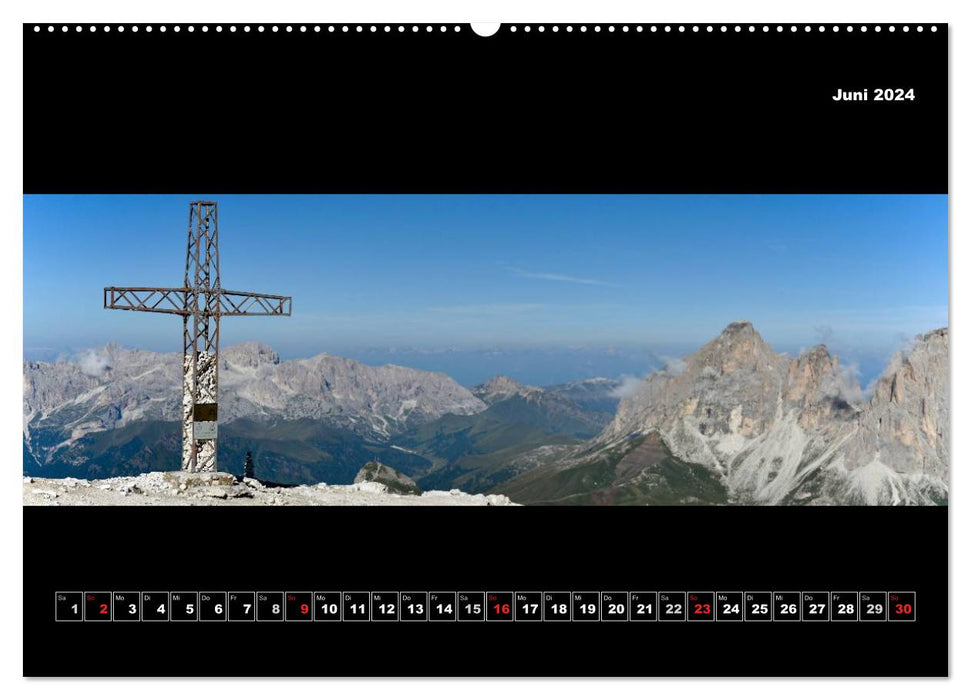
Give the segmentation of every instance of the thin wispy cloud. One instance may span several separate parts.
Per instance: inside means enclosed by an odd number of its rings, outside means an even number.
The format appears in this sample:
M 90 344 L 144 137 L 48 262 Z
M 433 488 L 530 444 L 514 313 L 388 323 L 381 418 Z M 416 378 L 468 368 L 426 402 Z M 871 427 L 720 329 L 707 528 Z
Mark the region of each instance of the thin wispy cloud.
M 644 377 L 626 374 L 620 377 L 620 383 L 614 389 L 609 392 L 612 397 L 623 399 L 632 396 L 639 391 L 644 384 Z
M 531 271 L 520 268 L 509 266 L 504 266 L 507 271 L 521 278 L 570 283 L 594 286 L 612 287 L 616 287 L 617 285 L 601 280 L 589 278 L 584 278 L 566 274 L 553 272 L 543 272 Z
M 511 303 L 507 304 L 481 304 L 459 305 L 429 307 L 427 311 L 438 314 L 474 315 L 504 315 L 538 311 L 543 308 L 543 305 L 534 303 Z

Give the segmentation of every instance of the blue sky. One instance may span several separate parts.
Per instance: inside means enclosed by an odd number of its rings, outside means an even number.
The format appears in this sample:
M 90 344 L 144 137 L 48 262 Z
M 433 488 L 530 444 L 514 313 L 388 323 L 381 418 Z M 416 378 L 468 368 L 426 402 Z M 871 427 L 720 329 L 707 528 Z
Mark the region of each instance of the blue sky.
M 903 338 L 947 324 L 947 198 L 943 196 L 362 196 L 198 196 L 24 196 L 24 355 L 41 359 L 110 342 L 167 351 L 180 350 L 180 322 L 171 316 L 104 311 L 100 292 L 105 285 L 181 285 L 189 199 L 216 199 L 219 203 L 222 283 L 225 288 L 293 295 L 294 316 L 287 319 L 230 319 L 222 324 L 222 344 L 257 338 L 289 357 L 380 348 L 458 349 L 464 352 L 507 347 L 660 348 L 659 352 L 695 349 L 734 319 L 748 319 L 778 350 L 795 351 L 823 340 L 844 354 L 887 357 Z

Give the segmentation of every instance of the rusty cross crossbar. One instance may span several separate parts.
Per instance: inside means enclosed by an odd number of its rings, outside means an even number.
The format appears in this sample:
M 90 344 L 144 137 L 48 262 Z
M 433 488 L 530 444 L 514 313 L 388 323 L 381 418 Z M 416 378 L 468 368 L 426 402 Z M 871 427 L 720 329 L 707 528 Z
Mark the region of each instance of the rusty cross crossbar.
M 221 290 L 219 294 L 219 316 L 238 316 L 277 315 L 290 316 L 292 304 L 291 297 L 265 294 Z
M 190 295 L 194 290 L 187 288 L 153 287 L 105 287 L 104 292 L 104 308 L 113 309 L 175 314 L 186 316 L 194 313 L 188 300 Z M 219 302 L 217 308 L 209 314 L 213 316 L 267 316 L 272 315 L 291 316 L 291 298 L 285 296 L 222 290 L 210 290 L 211 295 L 218 296 Z
M 104 287 L 103 308 L 180 315 L 183 320 L 183 442 L 182 469 L 188 471 L 216 471 L 216 429 L 218 373 L 219 319 L 225 316 L 291 316 L 292 301 L 288 296 L 226 290 L 221 288 L 219 274 L 218 221 L 216 201 L 190 202 L 190 210 L 184 285 L 180 287 Z
M 193 313 L 186 302 L 186 296 L 190 290 L 183 288 L 143 287 L 105 287 L 104 292 L 104 308 L 185 315 Z

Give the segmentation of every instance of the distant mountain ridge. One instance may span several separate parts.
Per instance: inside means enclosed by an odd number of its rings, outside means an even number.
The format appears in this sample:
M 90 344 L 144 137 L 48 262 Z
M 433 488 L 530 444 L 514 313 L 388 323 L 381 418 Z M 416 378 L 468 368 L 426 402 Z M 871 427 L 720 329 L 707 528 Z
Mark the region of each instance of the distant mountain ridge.
M 473 388 L 471 392 L 497 413 L 502 412 L 510 416 L 514 415 L 522 421 L 548 432 L 586 438 L 598 434 L 609 421 L 613 413 L 586 409 L 571 397 L 570 392 L 578 393 L 577 388 L 587 382 L 609 382 L 611 386 L 617 384 L 608 380 L 586 380 L 568 385 L 562 385 L 545 388 L 525 385 L 505 375 L 498 375 Z
M 473 393 L 488 405 L 487 409 L 477 414 L 462 416 L 447 415 L 409 430 L 395 438 L 396 443 L 429 460 L 430 466 L 417 469 L 416 477 L 421 488 L 460 488 L 481 491 L 496 487 L 515 473 L 508 472 L 507 465 L 515 462 L 524 453 L 543 445 L 573 445 L 597 435 L 608 422 L 612 414 L 587 410 L 555 386 L 545 388 L 525 385 L 507 376 L 499 375 L 471 389 Z
M 394 433 L 448 414 L 465 415 L 484 411 L 487 405 L 446 375 L 390 365 L 371 367 L 349 359 L 323 354 L 307 359 L 281 361 L 277 353 L 263 344 L 246 343 L 225 348 L 220 358 L 220 421 L 225 424 L 241 418 L 292 421 L 311 418 L 370 440 L 385 440 Z M 181 359 L 178 353 L 164 354 L 109 345 L 100 351 L 86 354 L 76 362 L 24 362 L 23 418 L 25 440 L 35 459 L 41 464 L 55 452 L 90 434 L 127 427 L 141 421 L 180 421 Z M 58 443 L 42 447 L 31 440 L 34 434 L 54 431 L 59 437 Z
M 584 410 L 600 414 L 604 419 L 605 424 L 610 421 L 615 413 L 620 400 L 621 381 L 602 377 L 594 377 L 546 387 L 547 391 L 570 399 Z
M 247 450 L 257 455 L 257 471 L 263 478 L 280 483 L 351 482 L 361 463 L 375 460 L 451 489 L 455 477 L 466 472 L 466 457 L 476 470 L 538 445 L 592 437 L 602 430 L 613 414 L 584 410 L 568 397 L 500 376 L 470 391 L 443 374 L 389 365 L 374 367 L 325 353 L 308 359 L 281 361 L 274 349 L 256 342 L 225 347 L 220 357 L 220 464 L 238 471 Z M 67 363 L 24 362 L 24 471 L 37 476 L 82 476 L 100 478 L 173 468 L 179 463 L 173 455 L 180 443 L 180 357 L 176 354 L 163 354 L 111 345 L 87 352 Z M 610 380 L 596 380 L 596 386 L 609 392 Z M 475 478 L 488 488 L 495 479 Z
M 516 380 L 504 375 L 496 375 L 485 382 L 473 388 L 472 393 L 488 405 L 516 396 L 519 396 L 526 399 L 537 398 L 543 393 L 543 389 L 533 386 L 525 385 Z

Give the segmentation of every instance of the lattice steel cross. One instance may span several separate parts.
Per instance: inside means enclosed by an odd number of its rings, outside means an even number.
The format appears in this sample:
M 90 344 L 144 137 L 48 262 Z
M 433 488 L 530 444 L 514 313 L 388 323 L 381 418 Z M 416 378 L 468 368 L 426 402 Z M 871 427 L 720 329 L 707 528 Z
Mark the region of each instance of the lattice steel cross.
M 104 292 L 104 308 L 182 315 L 183 321 L 183 342 L 182 469 L 186 471 L 216 471 L 217 407 L 219 327 L 220 318 L 227 316 L 291 316 L 291 297 L 225 290 L 220 287 L 217 203 L 209 201 L 190 202 L 185 278 L 183 287 L 105 287 Z

